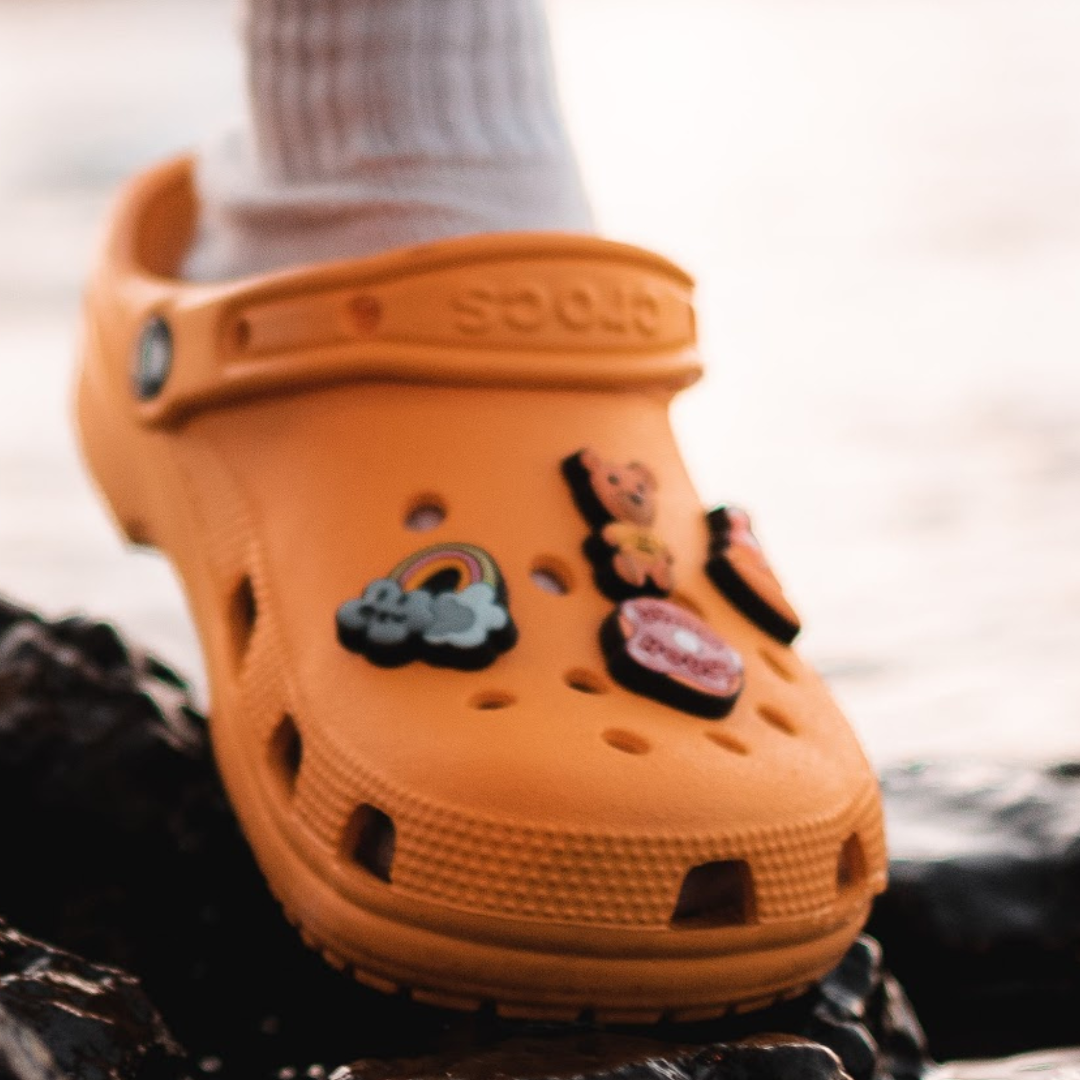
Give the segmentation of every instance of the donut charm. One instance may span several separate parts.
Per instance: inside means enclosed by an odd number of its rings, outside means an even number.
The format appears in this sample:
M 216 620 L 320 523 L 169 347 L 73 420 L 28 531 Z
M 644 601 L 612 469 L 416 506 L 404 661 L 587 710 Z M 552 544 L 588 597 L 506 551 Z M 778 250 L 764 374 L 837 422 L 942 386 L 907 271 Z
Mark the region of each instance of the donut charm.
M 715 585 L 738 610 L 760 628 L 784 644 L 790 644 L 801 630 L 800 620 L 785 596 L 779 581 L 771 569 L 753 532 L 748 514 L 739 507 L 721 506 L 710 512 L 707 519 L 711 535 L 710 554 L 705 570 Z
M 612 677 L 626 688 L 695 715 L 715 719 L 725 716 L 732 709 L 743 686 L 743 665 L 740 656 L 700 619 L 683 608 L 667 600 L 644 597 L 622 601 L 601 627 L 601 643 Z
M 622 466 L 605 460 L 593 449 L 585 449 L 563 460 L 562 471 L 569 484 L 577 507 L 593 530 L 583 548 L 593 564 L 597 585 L 609 598 L 617 600 L 640 595 L 665 595 L 673 589 L 673 558 L 667 546 L 652 530 L 657 510 L 657 483 L 650 469 L 636 461 Z
M 418 658 L 435 665 L 477 670 L 487 666 L 516 643 L 517 631 L 509 613 L 506 586 L 492 556 L 477 546 L 466 544 L 444 544 L 423 549 L 399 563 L 387 577 L 370 582 L 359 597 L 345 602 L 338 609 L 336 619 L 338 640 L 346 648 L 382 666 L 397 666 Z

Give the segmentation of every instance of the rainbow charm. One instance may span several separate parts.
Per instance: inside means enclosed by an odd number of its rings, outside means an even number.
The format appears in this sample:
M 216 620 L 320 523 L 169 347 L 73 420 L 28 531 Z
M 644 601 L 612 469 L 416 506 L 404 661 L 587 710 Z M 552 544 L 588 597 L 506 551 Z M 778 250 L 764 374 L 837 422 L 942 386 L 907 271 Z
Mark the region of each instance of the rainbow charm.
M 435 593 L 443 592 L 436 583 L 452 580 L 451 589 L 466 588 L 470 585 L 485 583 L 496 591 L 502 587 L 501 575 L 493 558 L 481 548 L 468 544 L 443 544 L 423 549 L 401 561 L 389 574 L 389 578 L 396 580 L 404 592 L 420 589 Z
M 387 577 L 370 582 L 360 597 L 344 602 L 337 610 L 337 636 L 342 645 L 383 666 L 397 666 L 418 658 L 439 666 L 473 669 L 484 668 L 516 643 L 517 631 L 509 612 L 506 587 L 496 562 L 486 551 L 472 544 L 456 543 L 428 547 L 399 562 Z

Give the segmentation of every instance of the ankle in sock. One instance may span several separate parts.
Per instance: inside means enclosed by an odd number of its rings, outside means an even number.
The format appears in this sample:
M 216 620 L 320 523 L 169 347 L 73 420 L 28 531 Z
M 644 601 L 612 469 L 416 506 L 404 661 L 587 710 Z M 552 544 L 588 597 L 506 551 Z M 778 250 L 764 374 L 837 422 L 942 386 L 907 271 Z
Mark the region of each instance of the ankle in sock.
M 593 231 L 593 222 L 558 104 L 547 24 L 540 0 L 243 0 L 242 20 L 249 88 L 249 112 L 242 126 L 205 149 L 196 170 L 202 207 L 196 238 L 182 272 L 192 280 L 224 279 L 305 263 L 362 256 L 399 246 L 469 233 L 522 230 Z

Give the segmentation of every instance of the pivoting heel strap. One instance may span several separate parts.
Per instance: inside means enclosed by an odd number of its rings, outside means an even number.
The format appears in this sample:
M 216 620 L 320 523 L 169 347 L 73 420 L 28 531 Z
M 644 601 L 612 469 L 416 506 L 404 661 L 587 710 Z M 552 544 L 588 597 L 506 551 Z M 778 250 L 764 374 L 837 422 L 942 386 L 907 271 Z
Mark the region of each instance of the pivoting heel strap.
M 700 376 L 689 277 L 671 263 L 643 250 L 590 237 L 559 234 L 498 234 L 442 241 L 359 261 L 342 262 L 223 284 L 201 285 L 171 279 L 153 265 L 155 247 L 147 238 L 164 234 L 162 220 L 178 221 L 190 207 L 190 169 L 183 161 L 147 174 L 127 196 L 94 285 L 94 309 L 110 311 L 97 328 L 110 355 L 127 361 L 133 401 L 139 419 L 147 425 L 172 425 L 196 411 L 231 404 L 249 397 L 357 380 L 400 380 L 440 384 L 591 388 L 684 387 Z

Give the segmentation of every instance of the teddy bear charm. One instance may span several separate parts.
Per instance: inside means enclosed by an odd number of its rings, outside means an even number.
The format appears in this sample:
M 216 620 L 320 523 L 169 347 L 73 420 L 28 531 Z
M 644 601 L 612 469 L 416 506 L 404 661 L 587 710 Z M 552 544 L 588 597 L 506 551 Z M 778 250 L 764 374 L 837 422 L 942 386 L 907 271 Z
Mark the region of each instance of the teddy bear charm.
M 652 530 L 656 514 L 657 483 L 650 469 L 637 462 L 621 465 L 606 461 L 593 449 L 584 449 L 564 460 L 562 470 L 570 486 L 576 505 L 593 530 L 585 545 L 585 552 L 593 564 L 598 587 L 611 599 L 620 600 L 642 595 L 665 596 L 674 588 L 673 557 L 668 547 Z

